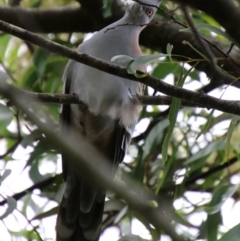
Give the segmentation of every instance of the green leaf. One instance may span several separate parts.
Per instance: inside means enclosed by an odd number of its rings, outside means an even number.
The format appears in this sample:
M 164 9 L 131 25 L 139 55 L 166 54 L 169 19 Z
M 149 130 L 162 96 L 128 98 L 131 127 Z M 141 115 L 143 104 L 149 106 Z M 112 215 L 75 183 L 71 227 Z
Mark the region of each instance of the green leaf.
M 49 52 L 49 51 L 39 48 L 34 52 L 33 58 L 33 62 L 39 76 L 42 77 L 45 71 L 46 61 L 50 53 Z
M 33 161 L 33 163 L 31 163 L 29 172 L 29 176 L 34 183 L 40 182 L 42 181 L 49 176 L 49 174 L 43 175 L 40 173 L 39 168 L 39 160 L 35 160 L 37 161 Z
M 202 149 L 194 155 L 191 156 L 185 163 L 185 165 L 189 164 L 198 160 L 211 154 L 212 152 L 220 150 L 224 150 L 225 148 L 225 142 L 220 140 L 216 140 L 218 141 L 214 141 L 208 145 L 204 148 Z
M 35 130 L 28 135 L 23 138 L 20 144 L 21 144 L 23 148 L 25 148 L 31 144 L 36 138 L 40 136 L 40 134 L 38 130 Z
M 4 219 L 5 218 L 10 214 L 16 209 L 17 203 L 15 199 L 11 197 L 9 197 L 6 199 L 8 206 L 6 210 L 0 217 L 0 219 Z
M 160 62 L 156 68 L 154 70 L 152 74 L 152 76 L 156 77 L 157 78 L 162 79 L 166 77 L 167 75 L 171 74 L 175 75 L 179 75 L 182 68 L 179 63 L 173 62 L 167 62 L 163 61 L 165 62 Z
M 179 108 L 180 108 L 181 100 L 176 98 L 173 98 L 168 117 L 170 125 L 169 124 L 168 130 L 165 136 L 163 143 L 162 152 L 162 156 L 163 164 L 167 161 L 168 155 L 169 144 L 171 136 L 175 126 L 176 121 Z M 179 86 L 183 87 L 182 86 L 186 77 L 185 78 L 181 78 L 178 85 Z
M 31 5 L 29 5 L 33 8 L 36 8 L 40 6 L 42 2 L 42 0 L 32 0 L 31 3 Z
M 10 123 L 12 121 L 13 117 L 13 113 L 9 108 L 4 105 L 0 103 L 0 131 L 4 130 Z
M 59 206 L 55 207 L 43 213 L 41 213 L 37 215 L 33 218 L 32 217 L 31 221 L 33 220 L 40 219 L 38 220 L 42 219 L 52 216 L 52 215 L 56 215 L 58 213 L 59 207 L 57 207 Z
M 176 223 L 189 227 L 193 227 L 193 226 L 185 217 L 181 217 L 183 216 L 178 213 L 180 212 L 175 212 L 173 215 L 173 219 Z
M 11 39 L 11 35 L 9 35 L 5 34 L 5 35 L 0 37 L 0 61 L 3 61 L 4 55 L 5 57 L 5 52 L 6 52 L 9 41 Z
M 11 233 L 12 237 L 16 237 L 19 239 L 12 239 L 15 240 L 23 240 L 21 239 L 25 238 L 25 240 L 33 240 L 42 241 L 42 239 L 39 239 L 39 235 L 35 232 L 34 232 L 31 230 L 29 231 L 25 229 L 18 231 L 11 231 Z
M 172 62 L 171 54 L 172 54 L 173 47 L 174 46 L 168 43 L 167 46 L 167 47 L 166 51 L 169 56 L 170 61 Z
M 214 192 L 211 202 L 209 204 L 205 209 L 210 215 L 220 211 L 221 208 L 223 204 L 226 200 L 228 198 L 232 196 L 237 190 L 239 186 L 240 185 L 227 185 L 219 188 Z
M 200 23 L 202 24 L 195 24 L 196 29 L 199 30 L 207 30 L 211 32 L 213 32 L 221 36 L 222 36 L 232 42 L 238 46 L 237 42 L 236 44 L 235 42 L 227 33 L 216 27 L 208 24 Z M 178 31 L 191 32 L 191 28 L 183 28 L 185 29 L 181 29 Z
M 207 241 L 216 241 L 217 239 L 218 230 L 218 226 L 222 223 L 222 219 L 221 214 L 222 213 L 218 212 L 212 215 L 208 215 L 206 222 L 206 229 Z
M 154 55 L 149 55 L 141 56 L 136 58 L 132 61 L 128 63 L 127 68 L 128 73 L 131 74 L 136 75 L 134 76 L 139 77 L 138 73 L 137 75 L 137 69 L 138 71 L 139 67 L 144 65 L 154 60 L 158 60 L 159 58 L 169 56 L 168 54 L 152 54 Z M 145 75 L 141 76 L 143 77 L 147 76 Z
M 110 0 L 104 0 L 103 3 L 102 11 L 103 13 L 103 17 L 106 18 L 111 17 L 112 13 L 112 7 L 111 9 L 112 5 L 112 1 Z
M 197 137 L 196 135 L 196 140 L 204 133 L 208 130 L 212 123 L 214 118 L 213 119 L 214 110 L 215 112 L 214 108 L 209 114 L 207 117 L 207 121 L 201 129 L 200 133 L 198 133 Z
M 159 174 L 159 179 L 156 190 L 156 194 L 158 194 L 161 188 L 165 182 L 165 180 L 166 180 L 173 165 L 175 160 L 177 151 L 178 151 L 178 147 L 180 146 L 181 142 L 179 142 L 178 145 L 173 147 L 173 152 L 172 154 L 168 159 L 165 166 L 164 165 L 164 169 L 163 176 L 160 176 Z
M 232 196 L 237 190 L 239 186 L 240 185 L 226 185 L 217 189 L 214 193 L 211 201 L 207 207 L 204 209 L 207 211 L 208 215 L 206 223 L 207 235 L 207 240 L 210 241 L 217 241 L 218 227 L 222 222 L 222 219 L 220 211 L 221 208 L 226 199 Z
M 131 57 L 126 55 L 118 55 L 113 57 L 112 57 L 111 61 L 113 62 L 117 62 L 127 64 L 135 59 Z
M 24 88 L 32 91 L 36 90 L 32 87 L 37 84 L 38 75 L 36 70 L 37 69 L 32 66 L 25 72 L 25 73 L 20 82 L 22 82 L 22 87 L 24 87 Z
M 202 53 L 191 44 L 187 41 L 183 41 L 183 44 L 185 44 L 189 46 L 191 48 L 197 53 L 205 60 L 209 62 L 208 58 Z
M 142 66 L 150 62 L 155 61 L 153 62 L 158 62 L 160 61 L 159 58 L 172 56 L 185 58 L 188 59 L 190 59 L 187 57 L 178 55 L 166 54 L 155 54 L 151 55 L 147 55 L 138 57 L 134 59 L 131 57 L 125 55 L 121 55 L 115 56 L 111 59 L 111 61 L 115 61 L 126 64 L 127 66 L 126 68 L 128 73 L 131 74 L 132 74 L 139 78 L 142 78 L 147 76 L 147 74 L 139 75 L 137 72 L 137 71 L 141 65 Z
M 51 57 L 47 59 L 46 63 L 45 72 L 52 74 L 56 77 L 56 76 L 61 77 L 62 77 L 64 69 L 67 63 L 67 60 L 65 58 L 57 56 L 51 56 Z
M 119 200 L 108 200 L 110 201 L 106 201 L 104 207 L 104 212 L 119 211 L 125 206 L 125 204 Z
M 164 164 L 167 160 L 168 156 L 168 150 L 170 139 L 174 129 L 177 117 L 178 112 L 181 104 L 181 100 L 177 98 L 174 97 L 171 105 L 168 118 L 170 123 L 168 130 L 164 139 L 162 151 L 162 159 Z M 182 74 L 177 84 L 178 87 L 182 87 L 187 77 L 192 70 L 195 66 L 194 64 L 183 76 Z
M 219 241 L 239 241 L 240 237 L 240 224 L 237 225 L 231 229 L 218 240 Z
M 239 120 L 239 116 L 233 115 L 231 122 L 228 129 L 226 140 L 226 146 L 225 151 L 227 158 L 229 157 L 230 149 L 230 143 L 232 135 Z
M 5 169 L 3 173 L 0 177 L 0 186 L 2 182 L 11 174 L 11 170 L 9 169 Z
M 149 154 L 153 152 L 154 148 L 155 150 L 157 146 L 158 148 L 160 143 L 161 142 L 164 135 L 164 131 L 169 125 L 170 124 L 168 119 L 165 119 L 154 126 L 148 135 L 145 141 L 145 143 L 143 147 L 143 157 L 141 158 L 145 159 Z
M 116 217 L 114 221 L 114 224 L 116 224 L 125 216 L 128 211 L 129 207 L 128 206 L 124 206 L 121 210 Z
M 26 167 L 31 165 L 33 161 L 37 160 L 40 156 L 48 150 L 51 148 L 48 145 L 47 141 L 43 140 L 43 141 L 38 142 L 37 146 L 34 149 L 30 154 L 30 156 L 24 168 L 25 169 Z

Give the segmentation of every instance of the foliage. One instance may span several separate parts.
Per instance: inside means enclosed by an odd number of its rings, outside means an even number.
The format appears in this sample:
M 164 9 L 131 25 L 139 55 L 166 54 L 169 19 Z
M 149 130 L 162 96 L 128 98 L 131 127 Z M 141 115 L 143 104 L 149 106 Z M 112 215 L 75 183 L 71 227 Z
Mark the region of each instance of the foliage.
M 222 212 L 224 204 L 228 201 L 232 201 L 239 206 L 240 191 L 238 186 L 239 178 L 240 133 L 238 116 L 217 111 L 194 107 L 185 107 L 179 98 L 174 98 L 170 106 L 144 106 L 128 155 L 120 166 L 118 171 L 119 175 L 126 173 L 143 186 L 157 196 L 165 198 L 175 214 L 170 225 L 188 240 L 194 240 L 201 239 L 211 241 L 231 241 L 240 240 L 239 224 L 234 227 L 229 226 Z M 31 122 L 25 114 L 9 103 L 2 96 L 0 106 L 0 186 L 1 190 L 0 199 L 0 228 L 6 240 L 29 240 L 48 240 L 54 237 L 54 228 L 58 205 L 61 200 L 63 189 L 63 181 L 61 175 L 61 159 L 58 147 L 48 141 L 35 124 Z M 61 93 L 62 85 L 61 77 L 67 60 L 16 38 L 1 32 L 0 39 L 0 57 L 1 71 L 7 73 L 1 79 L 5 78 L 13 85 L 19 88 L 41 93 Z M 166 49 L 167 54 L 159 54 L 150 48 L 144 48 L 145 54 L 155 54 L 136 60 L 130 59 L 128 71 L 135 74 L 138 65 L 150 61 L 152 75 L 167 82 L 193 90 L 201 91 L 209 81 L 203 72 L 199 71 L 196 67 L 198 63 L 208 61 L 204 54 L 198 49 L 193 48 L 196 53 L 200 52 L 198 60 L 184 55 L 183 61 L 179 61 L 179 56 L 174 55 L 174 47 L 169 44 Z M 123 200 L 110 192 L 106 203 L 103 224 L 103 232 L 111 227 L 116 226 L 120 232 L 120 240 L 159 240 L 161 235 L 166 238 L 165 234 L 154 228 L 142 214 L 135 211 Z M 191 10 L 192 16 L 202 35 L 227 46 L 233 41 L 229 34 L 222 31 L 221 25 L 210 16 L 201 11 Z M 60 106 L 56 104 L 37 104 L 32 111 L 47 123 L 51 121 L 56 125 L 54 131 L 58 131 Z M 61 33 L 43 36 L 56 42 L 75 49 L 85 35 L 73 33 L 69 34 Z M 23 0 L 20 5 L 25 8 L 45 8 L 71 5 L 75 5 L 75 1 L 66 0 L 58 1 L 31 1 Z M 213 94 L 219 98 L 224 94 L 230 97 L 232 92 L 239 94 L 239 89 L 227 85 L 214 88 Z M 135 224 L 138 219 L 146 229 L 147 235 L 141 237 L 134 234 L 131 226 Z M 162 8 L 172 10 L 177 7 L 176 3 L 164 0 Z M 106 18 L 110 15 L 111 1 L 105 1 L 103 13 Z M 184 22 L 184 15 L 177 9 L 174 14 L 178 21 Z M 152 96 L 154 90 L 150 88 L 146 88 L 146 95 Z M 186 29 L 178 34 L 191 31 L 190 30 Z M 8 1 L 0 1 L 3 6 Z M 69 39 L 75 39 L 69 43 Z M 163 14 L 159 11 L 159 16 Z

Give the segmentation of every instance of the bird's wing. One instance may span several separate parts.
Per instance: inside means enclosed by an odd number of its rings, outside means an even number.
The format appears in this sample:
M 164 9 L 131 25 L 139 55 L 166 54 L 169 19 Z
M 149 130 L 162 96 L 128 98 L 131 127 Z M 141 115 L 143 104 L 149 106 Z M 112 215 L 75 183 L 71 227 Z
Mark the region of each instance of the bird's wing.
M 62 160 L 63 176 L 66 183 L 66 187 L 60 207 L 57 223 L 57 241 L 73 241 L 77 240 L 86 241 L 97 241 L 100 235 L 101 225 L 104 207 L 105 195 L 105 190 L 99 190 L 92 186 L 89 181 L 77 176 L 72 168 L 68 163 L 69 156 L 63 152 L 62 155 Z M 95 146 L 111 161 L 112 169 L 112 176 L 114 175 L 118 165 L 122 162 L 131 139 L 132 132 L 134 127 L 133 126 L 127 127 L 122 126 L 119 120 L 114 120 L 106 116 L 94 115 L 89 112 L 86 107 L 82 107 L 79 105 L 63 105 L 61 116 L 61 129 L 67 128 L 67 133 L 71 134 L 72 130 L 74 133 L 79 132 L 91 143 Z M 71 79 L 66 79 L 65 86 L 65 92 L 66 94 L 70 93 L 70 89 Z
M 87 182 L 80 177 L 76 175 L 71 167 L 68 163 L 69 158 L 67 154 L 63 152 L 62 155 L 62 160 L 63 176 L 66 183 L 65 191 L 63 197 L 59 210 L 59 213 L 57 223 L 57 241 L 74 241 L 78 240 L 85 241 L 94 241 L 98 240 L 100 232 L 103 212 L 105 197 L 105 191 L 98 191 Z M 74 127 L 72 117 L 72 111 L 70 105 L 63 105 L 62 109 L 61 118 L 61 129 L 67 128 L 69 134 L 74 131 Z M 70 86 L 71 80 L 67 78 L 65 85 L 65 93 L 70 93 Z

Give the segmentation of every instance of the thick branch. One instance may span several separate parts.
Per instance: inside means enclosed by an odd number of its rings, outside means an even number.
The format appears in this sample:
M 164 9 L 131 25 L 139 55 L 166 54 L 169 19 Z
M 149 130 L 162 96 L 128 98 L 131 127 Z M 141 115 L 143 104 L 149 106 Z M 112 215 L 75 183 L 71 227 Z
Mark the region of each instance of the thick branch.
M 0 19 L 7 22 L 23 28 L 32 32 L 47 33 L 78 32 L 92 32 L 97 31 L 120 18 L 125 13 L 114 0 L 112 11 L 112 16 L 103 19 L 102 10 L 93 4 L 92 4 L 90 9 L 84 0 L 79 2 L 84 2 L 86 8 L 70 8 L 68 7 L 64 8 L 29 10 L 17 8 L 0 7 Z M 193 59 L 198 59 L 199 55 L 188 46 L 182 44 L 183 39 L 189 42 L 196 48 L 199 48 L 192 34 L 184 32 L 179 32 L 180 26 L 173 22 L 169 22 L 166 24 L 161 24 L 154 26 L 148 26 L 142 33 L 140 37 L 140 44 L 162 52 L 166 52 L 166 47 L 169 42 L 174 45 L 173 53 L 180 55 L 187 56 Z M 235 76 L 239 76 L 239 68 L 228 59 L 225 59 L 223 55 L 214 48 L 213 52 L 216 58 L 222 58 L 218 63 L 219 67 L 224 63 L 224 70 Z M 202 62 L 198 64 L 197 69 L 204 71 L 207 75 L 211 77 L 211 70 L 210 65 L 206 62 Z M 224 46 L 219 43 L 214 43 L 221 49 L 227 53 L 228 46 Z M 237 81 L 234 85 L 240 86 Z M 219 83 L 220 86 L 223 83 Z
M 166 201 L 162 198 L 156 199 L 156 196 L 145 190 L 125 175 L 124 179 L 128 188 L 125 185 L 112 181 L 111 175 L 105 175 L 111 173 L 111 168 L 107 159 L 92 146 L 82 137 L 79 134 L 78 138 L 68 134 L 68 138 L 62 138 L 66 133 L 62 133 L 62 135 L 53 131 L 52 132 L 51 123 L 43 123 L 35 114 L 30 111 L 23 100 L 23 96 L 18 94 L 11 86 L 1 81 L 0 84 L 0 93 L 4 96 L 9 99 L 20 109 L 25 112 L 30 120 L 37 125 L 39 129 L 43 132 L 48 140 L 54 143 L 66 153 L 69 157 L 69 165 L 71 165 L 75 171 L 77 175 L 88 180 L 94 185 L 99 188 L 109 188 L 126 200 L 132 208 L 144 215 L 148 220 L 158 231 L 163 230 L 167 234 L 175 241 L 184 241 L 185 239 L 179 236 L 175 231 L 171 224 L 173 217 L 173 212 Z M 153 200 L 159 205 L 156 207 L 151 207 L 148 200 Z M 33 99 L 28 99 L 28 102 L 33 102 Z M 162 214 L 164 213 L 168 213 L 163 217 Z M 140 197 L 142 198 L 135 198 Z
M 156 78 L 149 76 L 139 79 L 132 75 L 128 74 L 125 68 L 94 58 L 86 54 L 77 52 L 48 40 L 45 39 L 29 32 L 0 21 L 0 29 L 8 33 L 37 45 L 50 51 L 54 53 L 74 60 L 113 75 L 128 79 L 139 82 L 151 87 L 156 90 L 167 95 L 171 96 L 209 108 L 216 109 L 225 112 L 240 115 L 240 107 L 239 102 L 235 101 L 230 101 L 218 99 L 207 95 L 202 93 L 198 93 L 177 87 L 178 86 L 173 86 L 162 81 L 160 81 Z M 233 81 L 227 76 L 223 75 L 219 77 L 219 81 L 223 81 L 220 78 L 230 81 Z
M 239 7 L 237 7 L 233 0 L 210 0 L 212 1 L 206 0 L 197 1 L 189 0 L 173 0 L 181 3 L 186 4 L 190 6 L 203 11 L 210 15 L 224 27 L 229 35 L 240 45 L 240 35 L 239 26 L 238 26 L 240 22 L 240 11 Z
M 118 13 L 115 14 L 108 18 L 103 18 L 102 13 L 102 9 L 95 8 L 93 3 L 90 13 L 86 8 L 74 7 L 70 7 L 46 9 L 24 9 L 16 7 L 15 8 L 9 7 L 0 7 L 0 20 L 7 22 L 25 29 L 33 32 L 44 33 L 58 33 L 69 32 L 67 33 L 76 32 L 92 32 L 97 31 L 105 26 L 110 24 L 118 19 L 122 16 L 124 12 L 118 7 Z

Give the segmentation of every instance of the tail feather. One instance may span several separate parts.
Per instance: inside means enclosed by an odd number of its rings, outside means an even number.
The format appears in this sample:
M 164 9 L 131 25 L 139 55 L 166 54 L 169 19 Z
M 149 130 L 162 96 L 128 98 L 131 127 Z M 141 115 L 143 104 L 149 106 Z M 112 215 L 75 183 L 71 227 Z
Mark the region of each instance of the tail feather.
M 57 241 L 98 241 L 100 235 L 103 213 L 104 209 L 105 193 L 98 191 L 92 187 L 80 180 L 76 177 L 68 177 L 66 181 L 66 191 L 63 196 L 62 201 L 60 205 L 57 222 Z

